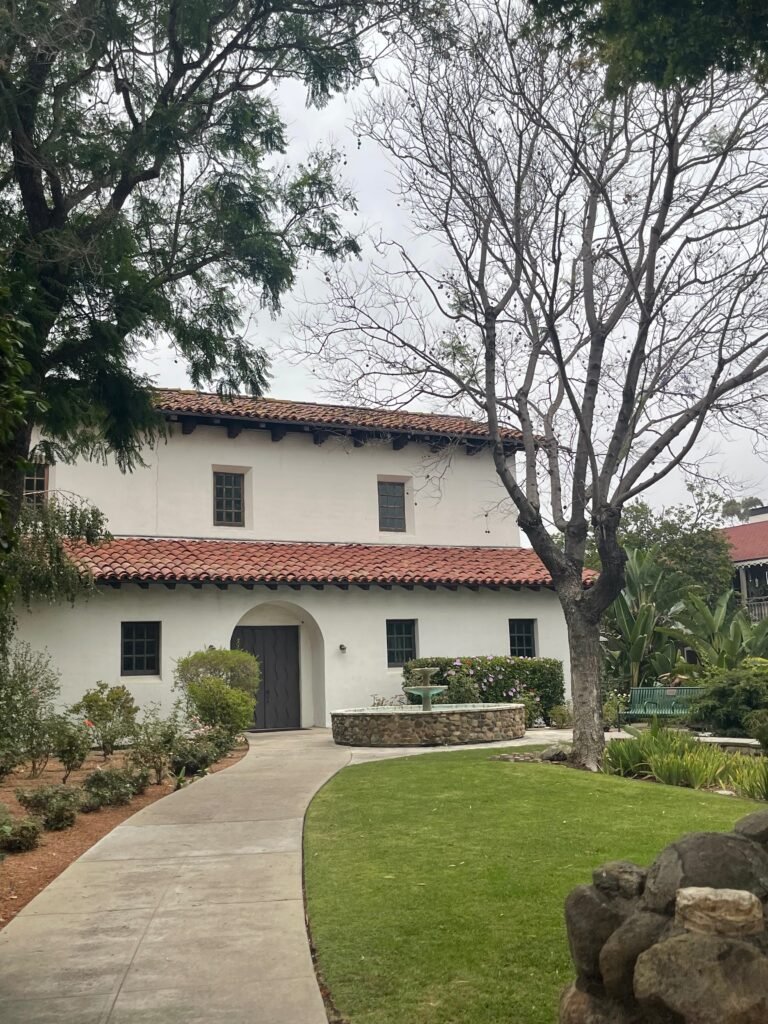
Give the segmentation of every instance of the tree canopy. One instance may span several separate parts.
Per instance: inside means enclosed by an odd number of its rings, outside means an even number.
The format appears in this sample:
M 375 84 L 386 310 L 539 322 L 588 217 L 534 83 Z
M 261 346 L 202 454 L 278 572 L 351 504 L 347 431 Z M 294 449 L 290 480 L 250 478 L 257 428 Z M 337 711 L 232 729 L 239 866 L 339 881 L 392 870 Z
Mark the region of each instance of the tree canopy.
M 660 579 L 655 584 L 655 600 L 660 608 L 667 610 L 679 600 L 693 594 L 713 605 L 721 595 L 731 587 L 734 571 L 730 556 L 730 548 L 719 528 L 722 524 L 722 497 L 707 491 L 693 491 L 693 503 L 674 505 L 658 510 L 642 499 L 627 505 L 622 512 L 619 539 L 624 549 L 642 552 L 654 551 L 653 563 L 659 570 Z M 593 540 L 587 549 L 586 564 L 599 569 L 599 557 Z
M 344 218 L 356 203 L 339 178 L 340 153 L 329 148 L 292 167 L 282 160 L 288 137 L 273 90 L 285 78 L 305 82 L 310 102 L 319 103 L 362 76 L 369 64 L 363 39 L 417 10 L 418 0 L 262 0 L 174 0 L 113 2 L 109 0 L 23 0 L 0 11 L 0 284 L 5 310 L 22 324 L 18 388 L 28 396 L 23 424 L 0 450 L 0 490 L 18 491 L 18 457 L 26 455 L 34 420 L 58 443 L 60 457 L 104 444 L 125 468 L 136 460 L 141 438 L 158 426 L 145 378 L 134 369 L 134 358 L 148 340 L 167 337 L 185 364 L 193 384 L 260 394 L 268 381 L 268 359 L 245 335 L 242 310 L 252 300 L 273 311 L 292 283 L 302 255 L 318 253 L 336 260 L 359 250 Z
M 607 66 L 607 84 L 609 91 L 619 91 L 639 83 L 648 83 L 664 88 L 676 83 L 689 84 L 702 81 L 712 71 L 740 72 L 752 68 L 764 77 L 768 66 L 768 8 L 762 0 L 529 0 L 538 17 L 557 24 L 565 31 L 565 42 L 590 47 Z

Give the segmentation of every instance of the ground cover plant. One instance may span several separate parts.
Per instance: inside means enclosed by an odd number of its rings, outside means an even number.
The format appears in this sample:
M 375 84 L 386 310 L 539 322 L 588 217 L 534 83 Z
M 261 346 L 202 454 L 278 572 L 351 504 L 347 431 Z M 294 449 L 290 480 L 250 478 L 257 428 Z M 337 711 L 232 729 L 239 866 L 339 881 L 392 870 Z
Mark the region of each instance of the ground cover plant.
M 487 750 L 418 756 L 350 767 L 337 774 L 317 795 L 308 812 L 305 840 L 307 906 L 320 969 L 342 1020 L 355 1024 L 553 1024 L 558 994 L 573 975 L 563 924 L 563 901 L 573 885 L 590 881 L 593 867 L 612 859 L 628 858 L 647 865 L 668 842 L 692 830 L 726 830 L 757 805 L 740 799 L 568 770 L 554 765 L 494 761 Z

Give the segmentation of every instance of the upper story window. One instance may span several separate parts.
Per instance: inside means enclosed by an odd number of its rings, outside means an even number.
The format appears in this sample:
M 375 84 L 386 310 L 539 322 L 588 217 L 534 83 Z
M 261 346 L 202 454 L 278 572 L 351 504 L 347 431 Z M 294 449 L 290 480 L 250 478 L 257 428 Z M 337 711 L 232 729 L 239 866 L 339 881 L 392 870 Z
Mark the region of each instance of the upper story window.
M 129 621 L 121 623 L 121 675 L 160 675 L 160 621 Z
M 405 482 L 396 481 L 378 480 L 378 499 L 379 527 L 380 531 L 397 532 L 406 532 L 406 511 Z
M 392 619 L 386 621 L 387 663 L 389 667 L 401 667 L 409 661 L 417 657 L 416 629 L 417 619 Z
M 514 657 L 536 657 L 535 634 L 535 619 L 509 619 L 509 628 L 510 655 Z
M 45 499 L 48 488 L 48 465 L 41 463 L 34 463 L 25 474 L 23 492 L 25 501 L 31 504 L 42 504 Z
M 237 526 L 241 527 L 245 525 L 245 474 L 237 472 L 214 471 L 214 525 L 225 526 Z

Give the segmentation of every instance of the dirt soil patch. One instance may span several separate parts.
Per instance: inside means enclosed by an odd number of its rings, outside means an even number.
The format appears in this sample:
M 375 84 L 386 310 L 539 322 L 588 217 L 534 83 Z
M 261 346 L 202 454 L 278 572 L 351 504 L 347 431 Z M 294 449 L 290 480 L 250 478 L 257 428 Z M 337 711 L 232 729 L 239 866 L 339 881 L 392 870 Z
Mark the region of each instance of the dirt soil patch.
M 72 828 L 58 832 L 43 832 L 38 849 L 23 853 L 7 855 L 0 865 L 0 930 L 9 923 L 24 907 L 71 863 L 114 828 L 138 811 L 173 791 L 173 780 L 167 780 L 159 785 L 150 785 L 144 794 L 135 796 L 128 805 L 103 808 L 95 813 L 79 814 Z M 4 804 L 15 818 L 27 814 L 15 798 L 14 790 L 18 788 L 29 789 L 61 783 L 64 770 L 53 757 L 39 778 L 33 780 L 25 768 L 18 769 L 0 783 L 0 804 Z M 86 775 L 104 764 L 121 768 L 124 755 L 118 751 L 106 763 L 100 754 L 93 753 L 81 769 L 70 774 L 67 785 L 78 786 Z M 238 762 L 248 750 L 246 743 L 211 767 L 210 772 L 217 772 Z

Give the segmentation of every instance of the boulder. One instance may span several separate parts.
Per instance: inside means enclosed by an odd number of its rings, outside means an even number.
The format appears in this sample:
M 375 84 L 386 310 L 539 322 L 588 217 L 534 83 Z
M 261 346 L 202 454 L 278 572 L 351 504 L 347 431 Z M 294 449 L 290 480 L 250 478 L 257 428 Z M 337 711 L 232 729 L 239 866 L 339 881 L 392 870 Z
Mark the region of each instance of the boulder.
M 599 968 L 605 990 L 608 995 L 619 1000 L 626 999 L 627 995 L 632 993 L 634 971 L 638 957 L 658 941 L 669 927 L 671 921 L 666 916 L 646 911 L 640 911 L 631 915 L 612 933 L 603 946 L 599 956 Z
M 593 872 L 593 882 L 596 888 L 610 897 L 620 897 L 628 899 L 633 899 L 641 895 L 644 889 L 647 875 L 647 870 L 629 861 L 613 861 L 603 865 Z
M 734 827 L 734 832 L 745 836 L 755 842 L 768 847 L 768 810 L 763 810 L 751 814 L 739 820 Z
M 640 1015 L 637 1010 L 631 1010 L 612 1000 L 588 994 L 573 984 L 564 991 L 560 1001 L 559 1020 L 560 1024 L 647 1024 L 645 1017 Z
M 678 925 L 691 932 L 737 937 L 756 935 L 766 930 L 762 902 L 751 892 L 742 890 L 718 889 L 707 887 L 687 887 L 677 892 L 675 920 Z
M 672 913 L 678 889 L 692 886 L 746 890 L 764 901 L 768 896 L 768 852 L 742 834 L 693 833 L 665 848 L 656 859 L 649 871 L 642 900 L 646 909 L 661 913 Z
M 686 933 L 656 944 L 639 956 L 634 972 L 634 995 L 650 1021 L 672 1019 L 684 1024 L 765 1024 L 768 1019 L 768 960 L 752 945 L 741 940 L 710 935 Z
M 558 746 L 553 746 L 542 751 L 539 756 L 542 761 L 557 762 L 565 762 L 568 760 L 569 754 L 568 750 Z
M 578 974 L 581 978 L 600 981 L 599 957 L 601 949 L 608 938 L 624 920 L 628 912 L 627 906 L 621 901 L 607 899 L 592 886 L 581 885 L 572 890 L 566 899 L 565 908 L 566 926 L 571 955 Z

